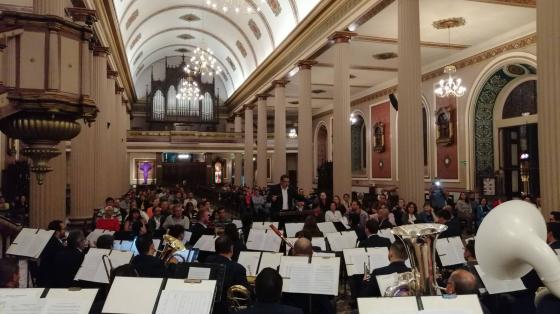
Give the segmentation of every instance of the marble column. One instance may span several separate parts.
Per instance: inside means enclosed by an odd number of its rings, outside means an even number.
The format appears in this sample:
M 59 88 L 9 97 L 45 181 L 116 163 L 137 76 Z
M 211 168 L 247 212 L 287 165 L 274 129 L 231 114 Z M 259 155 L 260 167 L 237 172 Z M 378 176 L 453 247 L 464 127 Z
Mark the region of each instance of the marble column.
M 333 77 L 334 81 L 333 92 L 334 99 L 333 118 L 333 155 L 332 159 L 333 163 L 333 194 L 342 196 L 343 194 L 352 192 L 351 153 L 351 146 L 350 103 L 349 65 L 350 61 L 350 47 L 349 42 L 351 38 L 356 33 L 346 32 L 336 32 L 330 38 L 334 43 L 334 70 Z
M 94 188 L 93 192 L 94 196 L 95 206 L 99 206 L 103 205 L 108 192 L 107 186 L 108 182 L 105 173 L 106 164 L 103 159 L 106 146 L 105 135 L 107 127 L 107 109 L 108 105 L 106 96 L 107 90 L 107 60 L 108 48 L 104 47 L 95 47 L 94 52 L 93 65 L 92 96 L 96 103 L 99 111 L 93 126 L 95 131 L 94 148 L 94 168 L 95 170 L 93 179 L 94 183 Z
M 267 187 L 267 107 L 267 99 L 268 95 L 262 94 L 257 96 L 258 100 L 257 115 L 257 172 L 256 185 L 260 187 Z
M 245 137 L 244 135 L 245 142 L 244 167 L 244 172 L 245 186 L 252 187 L 254 183 L 254 177 L 253 154 L 254 145 L 253 116 L 253 109 L 252 105 L 245 105 Z
M 235 157 L 234 172 L 235 179 L 234 184 L 238 186 L 240 186 L 242 181 L 242 161 L 243 163 L 242 153 L 235 153 Z M 241 135 L 242 133 L 242 118 L 240 113 L 236 113 L 235 115 L 234 122 L 234 132 L 237 134 Z
M 398 2 L 398 38 L 399 42 L 398 51 L 398 95 L 399 99 L 398 126 L 398 154 L 397 158 L 399 186 L 399 196 L 408 202 L 412 201 L 418 204 L 423 204 L 424 200 L 423 161 L 420 157 L 423 153 L 421 90 L 421 63 L 419 9 L 419 1 L 402 1 Z
M 540 191 L 543 213 L 545 215 L 560 208 L 560 193 L 557 192 L 560 185 L 560 156 L 557 151 L 560 144 L 560 123 L 560 109 L 557 103 L 560 97 L 560 1 L 548 0 L 538 0 L 537 5 L 537 32 L 539 40 L 537 42 L 537 74 L 538 78 L 537 91 L 538 114 L 539 118 L 538 131 Z
M 273 165 L 272 178 L 272 182 L 279 183 L 282 175 L 286 174 L 286 139 L 287 135 L 286 130 L 286 110 L 285 87 L 288 81 L 284 80 L 277 80 L 273 82 L 275 102 L 274 109 L 274 146 L 275 148 L 272 160 Z
M 30 227 L 35 228 L 46 228 L 49 222 L 56 219 L 64 220 L 66 216 L 66 187 L 67 177 L 66 150 L 66 142 L 62 141 L 57 147 L 62 153 L 49 161 L 49 165 L 53 170 L 45 175 L 44 183 L 39 186 L 35 175 L 30 175 L 30 211 L 29 215 L 30 219 Z
M 53 15 L 61 17 L 65 17 L 64 9 L 65 9 L 66 0 L 33 0 L 33 13 L 43 15 Z
M 106 109 L 107 113 L 106 118 L 107 123 L 106 131 L 104 135 L 104 141 L 105 145 L 103 154 L 106 165 L 105 169 L 105 173 L 107 185 L 107 193 L 106 197 L 118 197 L 118 184 L 116 184 L 117 165 L 116 164 L 116 132 L 117 127 L 116 118 L 116 87 L 115 82 L 119 73 L 108 68 L 107 77 L 107 105 Z
M 298 165 L 297 169 L 298 177 L 298 187 L 304 190 L 305 195 L 313 191 L 313 147 L 312 122 L 312 100 L 311 91 L 312 87 L 311 74 L 311 67 L 317 62 L 310 60 L 303 60 L 298 63 L 299 70 L 298 74 L 299 78 L 299 93 L 298 116 Z

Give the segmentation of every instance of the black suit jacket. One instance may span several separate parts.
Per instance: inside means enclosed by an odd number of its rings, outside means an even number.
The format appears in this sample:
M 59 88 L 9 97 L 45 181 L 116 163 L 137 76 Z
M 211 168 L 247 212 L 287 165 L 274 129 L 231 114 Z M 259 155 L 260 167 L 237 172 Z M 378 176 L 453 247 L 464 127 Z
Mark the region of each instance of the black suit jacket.
M 268 201 L 271 202 L 271 213 L 277 214 L 282 210 L 283 204 L 282 189 L 280 183 L 271 187 L 268 196 Z M 297 193 L 293 187 L 289 186 L 287 192 L 288 196 L 288 209 L 293 209 L 294 199 Z M 272 196 L 277 196 L 276 201 L 272 202 Z
M 335 312 L 334 307 L 330 301 L 331 296 L 323 295 L 312 294 L 290 293 L 283 293 L 282 303 L 289 306 L 298 308 L 305 314 L 334 314 Z
M 61 288 L 66 288 L 77 285 L 74 282 L 74 278 L 82 263 L 84 258 L 84 253 L 75 248 L 66 247 L 57 253 L 54 259 L 54 287 Z
M 53 236 L 49 241 L 45 247 L 40 257 L 40 261 L 38 279 L 38 283 L 40 287 L 53 287 L 55 275 L 53 271 L 55 263 L 54 260 L 57 254 L 65 248 L 62 242 Z
M 379 223 L 379 227 L 380 231 L 382 229 L 392 228 L 394 227 L 389 220 L 390 219 L 385 219 Z
M 380 268 L 374 270 L 371 275 L 369 282 L 364 285 L 360 294 L 363 297 L 380 297 L 381 295 L 377 281 L 375 277 L 381 275 L 386 275 L 394 273 L 403 273 L 411 270 L 406 266 L 404 261 L 391 262 L 388 266 Z
M 164 264 L 162 260 L 156 257 L 148 255 L 138 255 L 133 258 L 131 263 L 135 268 L 140 276 L 141 277 L 163 278 L 166 274 L 166 269 Z
M 213 313 L 220 314 L 227 313 L 227 301 L 223 301 L 227 299 L 227 291 L 231 286 L 236 285 L 242 285 L 249 288 L 249 285 L 246 278 L 246 270 L 244 266 L 225 257 L 217 254 L 207 256 L 205 263 L 210 263 L 223 264 L 225 267 L 225 274 L 223 286 L 222 297 L 222 301 L 218 303 L 215 303 Z
M 271 314 L 303 314 L 302 310 L 298 308 L 277 303 L 266 303 L 256 302 L 255 304 L 247 309 L 240 311 L 239 314 L 260 314 L 264 313 Z
M 196 244 L 196 242 L 200 239 L 202 235 L 212 235 L 213 231 L 209 228 L 199 223 L 195 223 L 197 224 L 192 225 L 190 229 L 192 233 L 189 243 L 192 245 Z
M 386 238 L 381 237 L 377 235 L 370 235 L 368 238 L 360 242 L 358 247 L 369 247 L 373 248 L 378 247 L 385 247 L 389 248 L 391 244 L 390 240 Z
M 449 221 L 446 224 L 448 228 L 443 232 L 440 234 L 439 238 L 445 238 L 452 237 L 461 236 L 461 228 L 458 219 L 453 218 Z

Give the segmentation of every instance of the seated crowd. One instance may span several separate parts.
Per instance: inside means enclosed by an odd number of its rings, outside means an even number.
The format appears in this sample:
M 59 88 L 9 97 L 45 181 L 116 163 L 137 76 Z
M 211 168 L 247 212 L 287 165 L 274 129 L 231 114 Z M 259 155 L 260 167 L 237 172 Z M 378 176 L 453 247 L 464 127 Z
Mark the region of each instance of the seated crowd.
M 380 230 L 408 224 L 425 223 L 439 223 L 448 226 L 439 238 L 473 235 L 492 207 L 484 197 L 478 202 L 462 193 L 455 204 L 437 202 L 437 195 L 419 209 L 417 204 L 382 194 L 373 199 L 353 198 L 348 194 L 330 197 L 323 191 L 312 197 L 291 188 L 287 176 L 282 176 L 280 184 L 267 189 L 225 186 L 218 191 L 222 203 L 228 206 L 213 208 L 207 198 L 198 198 L 181 188 L 132 190 L 120 199 L 107 198 L 104 207 L 94 210 L 92 228 L 115 231 L 113 235 L 104 234 L 93 243 L 88 243 L 83 230 L 66 230 L 66 222 L 54 219 L 47 227 L 55 232 L 41 255 L 36 270 L 31 267 L 35 286 L 52 288 L 91 287 L 91 284 L 73 280 L 89 247 L 112 249 L 114 240 L 122 236 L 133 238 L 138 253 L 130 263 L 112 270 L 111 276 L 174 278 L 177 274 L 177 265 L 160 258 L 161 248 L 155 247 L 152 240 L 166 234 L 183 242 L 186 230 L 192 235 L 186 246 L 193 246 L 204 235 L 219 235 L 215 240 L 215 252 L 200 252 L 198 262 L 225 265 L 225 273 L 221 301 L 214 304 L 213 313 L 228 313 L 227 291 L 231 286 L 240 285 L 250 291 L 253 302 L 243 313 L 335 313 L 337 298 L 330 296 L 282 292 L 283 280 L 277 269 L 267 268 L 261 270 L 253 284 L 248 284 L 246 268 L 237 262 L 240 252 L 247 250 L 245 240 L 252 221 L 279 221 L 288 212 L 301 215 L 304 227 L 296 235 L 298 239 L 287 253 L 296 256 L 311 256 L 322 249 L 312 245 L 312 237 L 326 237 L 318 227 L 317 222 L 341 223 L 355 231 L 358 239 L 357 247 L 388 248 L 389 266 L 370 270 L 370 274 L 350 276 L 341 282 L 350 286 L 350 304 L 355 307 L 357 297 L 378 297 L 386 294 L 378 286 L 376 276 L 410 271 L 406 249 L 401 241 L 392 242 L 381 235 Z M 475 243 L 472 239 L 466 243 L 464 255 L 467 264 L 447 269 L 437 281 L 450 294 L 478 294 L 485 313 L 550 313 L 529 303 L 530 297 L 542 283 L 537 282 L 534 286 L 526 282 L 527 291 L 494 297 L 480 294 L 481 281 L 474 268 L 476 264 Z M 10 258 L 0 260 L 0 285 L 5 288 L 18 287 L 19 273 L 17 263 Z M 554 211 L 547 226 L 548 230 L 547 241 L 553 249 L 560 249 L 560 214 Z M 110 287 L 101 285 L 92 312 L 99 312 Z M 239 216 L 243 222 L 243 229 L 231 222 L 233 216 Z

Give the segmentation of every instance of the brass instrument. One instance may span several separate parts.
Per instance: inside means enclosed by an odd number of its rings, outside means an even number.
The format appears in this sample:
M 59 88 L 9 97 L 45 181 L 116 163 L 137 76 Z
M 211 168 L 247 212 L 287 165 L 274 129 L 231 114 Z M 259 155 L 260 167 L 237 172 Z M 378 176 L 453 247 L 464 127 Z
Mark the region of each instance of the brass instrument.
M 447 226 L 440 224 L 411 224 L 409 225 L 404 225 L 393 228 L 391 232 L 403 242 L 412 268 L 411 272 L 399 274 L 398 280 L 396 284 L 388 288 L 385 292 L 385 296 L 395 296 L 410 295 L 414 296 L 429 295 L 436 295 L 442 288 L 438 286 L 436 281 L 437 271 L 435 259 L 435 247 L 437 239 L 440 233 L 446 230 Z
M 179 240 L 167 234 L 166 233 L 163 237 L 165 244 L 164 248 L 161 250 L 161 254 L 160 259 L 166 264 L 175 264 L 181 262 L 177 258 L 183 258 L 174 254 L 178 252 L 186 250 L 185 245 Z
M 248 308 L 250 304 L 251 300 L 251 294 L 249 290 L 245 286 L 241 285 L 232 285 L 227 291 L 227 296 L 228 306 L 231 312 L 237 312 Z

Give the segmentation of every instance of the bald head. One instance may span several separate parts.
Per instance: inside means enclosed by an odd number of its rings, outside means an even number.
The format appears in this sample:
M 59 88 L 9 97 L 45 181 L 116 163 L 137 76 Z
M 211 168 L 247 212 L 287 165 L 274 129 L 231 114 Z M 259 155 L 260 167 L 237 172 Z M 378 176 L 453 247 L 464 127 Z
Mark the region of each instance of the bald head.
M 453 272 L 448 280 L 446 289 L 448 294 L 455 294 L 459 295 L 468 294 L 476 294 L 477 283 L 474 275 L 470 271 L 460 269 Z
M 313 253 L 311 241 L 305 238 L 300 238 L 295 242 L 293 252 L 295 256 L 312 256 Z

